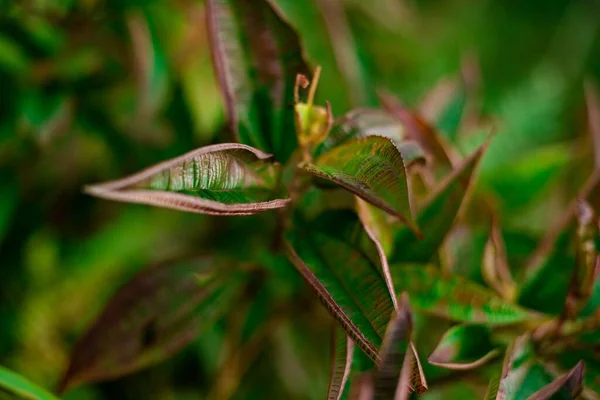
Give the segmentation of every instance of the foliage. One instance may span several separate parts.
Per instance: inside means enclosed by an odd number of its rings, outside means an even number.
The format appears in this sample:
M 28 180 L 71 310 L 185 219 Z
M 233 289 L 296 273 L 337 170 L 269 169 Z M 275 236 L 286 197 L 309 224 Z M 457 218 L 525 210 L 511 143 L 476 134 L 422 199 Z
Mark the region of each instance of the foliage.
M 416 60 L 404 60 L 410 73 L 418 74 L 427 40 L 395 25 L 442 11 L 380 0 L 369 6 L 357 1 L 218 0 L 194 1 L 93 1 L 21 2 L 9 5 L 0 21 L 0 81 L 7 88 L 0 98 L 0 247 L 3 262 L 2 277 L 0 357 L 0 398 L 55 399 L 15 371 L 34 377 L 65 399 L 128 398 L 317 398 L 342 399 L 475 398 L 498 399 L 600 398 L 598 339 L 600 332 L 600 92 L 592 77 L 583 84 L 584 65 L 600 22 L 587 18 L 596 5 L 569 5 L 551 56 L 517 82 L 495 81 L 515 90 L 482 96 L 486 64 L 469 55 L 449 68 L 458 76 L 442 78 L 415 102 L 409 77 L 383 68 L 395 59 L 390 48 L 378 48 L 381 39 L 401 40 Z M 562 58 L 561 40 L 569 43 L 570 64 Z M 583 27 L 576 36 L 572 19 Z

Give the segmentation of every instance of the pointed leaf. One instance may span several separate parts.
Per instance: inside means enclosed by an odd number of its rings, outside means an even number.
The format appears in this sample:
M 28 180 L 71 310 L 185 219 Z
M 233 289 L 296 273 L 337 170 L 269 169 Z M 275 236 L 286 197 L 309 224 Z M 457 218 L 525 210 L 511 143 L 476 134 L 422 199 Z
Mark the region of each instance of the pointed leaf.
M 567 399 L 573 399 L 577 398 L 583 389 L 584 362 L 580 361 L 575 367 L 568 372 L 558 378 L 532 395 L 528 400 Z
M 382 136 L 391 139 L 398 148 L 402 155 L 404 161 L 407 166 L 412 163 L 425 162 L 425 154 L 421 146 L 414 140 L 408 140 L 405 133 L 405 130 L 400 122 L 395 119 L 391 114 L 383 110 L 367 108 L 357 108 L 347 113 L 336 120 L 333 125 L 327 137 L 315 150 L 315 156 L 318 156 L 354 138 L 364 138 L 370 136 Z
M 497 400 L 518 400 L 527 398 L 552 381 L 551 377 L 541 364 L 536 360 L 533 345 L 530 339 L 529 335 L 523 335 L 515 340 L 512 346 L 507 350 L 500 381 L 496 397 L 490 397 Z
M 322 214 L 313 221 L 304 221 L 298 216 L 295 223 L 295 229 L 286 234 L 286 248 L 288 256 L 302 276 L 317 294 L 328 310 L 342 326 L 352 341 L 373 360 L 378 360 L 378 349 L 384 335 L 389 318 L 394 308 L 393 302 L 388 292 L 385 281 L 381 274 L 376 248 L 367 235 L 355 214 L 349 211 L 330 211 Z
M 354 351 L 354 343 L 348 337 L 344 331 L 336 325 L 333 330 L 332 339 L 331 368 L 331 372 L 327 398 L 330 400 L 340 400 L 344 391 L 350 375 Z
M 224 97 L 231 127 L 241 142 L 275 154 L 278 161 L 285 162 L 291 155 L 296 145 L 294 114 L 289 108 L 294 100 L 293 91 L 297 74 L 310 75 L 309 70 L 303 59 L 298 37 L 291 27 L 281 17 L 270 1 L 264 0 L 249 2 L 242 0 L 208 0 L 206 10 L 207 22 L 214 64 Z
M 219 215 L 248 215 L 285 206 L 289 200 L 274 198 L 273 193 L 276 185 L 277 167 L 269 161 L 270 155 L 245 145 L 237 144 L 220 144 L 200 148 L 176 158 L 157 164 L 131 176 L 115 181 L 88 186 L 85 190 L 89 194 L 105 199 L 164 207 L 189 212 Z
M 513 299 L 516 292 L 516 287 L 512 278 L 507 258 L 506 249 L 501 229 L 496 218 L 494 216 L 488 240 L 484 249 L 482 264 L 482 275 L 486 283 L 505 299 Z
M 408 195 L 407 178 L 401 154 L 396 147 L 389 139 L 376 136 L 371 136 L 363 139 L 353 139 L 323 154 L 316 159 L 314 164 L 304 164 L 303 168 L 315 175 L 331 181 L 341 186 L 370 203 L 401 219 L 413 232 L 419 232 L 412 219 Z
M 484 364 L 499 354 L 499 350 L 491 343 L 490 332 L 488 328 L 480 325 L 457 325 L 446 332 L 440 340 L 439 344 L 431 355 L 428 360 L 431 364 L 449 369 L 464 370 L 476 368 Z
M 379 243 L 385 255 L 391 254 L 393 243 L 393 233 L 391 228 L 392 222 L 388 219 L 389 215 L 372 205 L 363 200 L 360 197 L 356 196 L 356 209 L 362 223 L 365 228 L 372 238 Z
M 571 318 L 575 317 L 586 303 L 590 296 L 600 268 L 600 258 L 596 244 L 600 234 L 599 221 L 592 207 L 585 201 L 578 202 L 577 213 L 576 252 L 575 264 L 571 278 L 569 291 L 567 297 L 563 313 L 566 318 Z
M 231 273 L 225 274 L 223 268 L 217 269 L 209 258 L 163 265 L 143 270 L 116 293 L 109 302 L 102 313 L 75 347 L 68 370 L 61 383 L 61 391 L 81 384 L 111 379 L 136 371 L 165 359 L 174 354 L 195 338 L 200 332 L 229 310 L 234 301 L 241 286 L 241 277 Z
M 426 152 L 431 155 L 434 166 L 438 174 L 444 175 L 453 168 L 449 152 L 449 147 L 431 126 L 427 123 L 418 115 L 404 106 L 390 94 L 383 91 L 379 93 L 379 99 L 385 110 L 389 112 L 406 127 L 406 135 L 408 139 L 414 140 L 419 143 Z
M 415 309 L 434 315 L 461 322 L 476 323 L 484 323 L 490 325 L 505 325 L 519 323 L 531 318 L 532 314 L 518 306 L 504 301 L 492 292 L 479 285 L 460 276 L 446 276 L 438 269 L 432 266 L 410 265 L 390 265 L 391 274 L 396 289 L 396 293 L 407 292 Z
M 380 359 L 377 372 L 375 376 L 375 398 L 380 399 L 391 398 L 394 394 L 399 381 L 403 364 L 407 354 L 410 353 L 410 344 L 412 329 L 412 318 L 407 296 L 404 294 L 401 298 L 401 303 L 398 310 L 389 322 L 380 351 Z
M 450 230 L 459 211 L 464 202 L 472 183 L 474 172 L 486 148 L 485 144 L 466 159 L 432 192 L 422 207 L 417 213 L 417 224 L 423 232 L 424 240 L 418 240 L 408 229 L 401 227 L 394 233 L 394 241 L 393 252 L 390 258 L 390 262 L 429 262 L 435 255 Z
M 34 384 L 22 376 L 0 365 L 0 395 L 3 393 L 7 395 L 6 399 L 11 398 L 30 400 L 58 400 L 55 396 Z

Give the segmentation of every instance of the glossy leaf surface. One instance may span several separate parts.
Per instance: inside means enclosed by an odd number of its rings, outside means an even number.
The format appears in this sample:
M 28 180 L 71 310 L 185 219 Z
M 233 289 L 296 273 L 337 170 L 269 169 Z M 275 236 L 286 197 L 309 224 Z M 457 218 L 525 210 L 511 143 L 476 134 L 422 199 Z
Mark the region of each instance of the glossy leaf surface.
M 237 144 L 220 144 L 200 148 L 176 158 L 157 164 L 131 176 L 115 181 L 88 186 L 85 192 L 98 197 L 113 200 L 157 206 L 190 212 L 219 215 L 247 215 L 285 206 L 288 199 L 277 199 L 274 195 L 278 171 L 277 166 L 269 160 L 271 156 L 249 146 Z
M 434 365 L 450 369 L 461 370 L 474 369 L 484 364 L 499 354 L 499 350 L 492 344 L 490 336 L 490 330 L 486 327 L 479 325 L 458 325 L 453 327 L 444 334 L 435 350 L 428 359 L 428 362 Z
M 296 217 L 295 229 L 287 233 L 285 238 L 289 241 L 287 251 L 290 259 L 302 276 L 317 294 L 328 310 L 342 326 L 352 341 L 374 360 L 378 359 L 378 348 L 382 341 L 388 321 L 394 308 L 393 303 L 381 273 L 376 248 L 367 235 L 355 214 L 349 211 L 330 211 L 322 214 L 313 221 L 303 221 Z
M 431 266 L 392 264 L 390 269 L 397 293 L 405 292 L 409 294 L 412 306 L 417 310 L 456 321 L 472 323 L 482 323 L 490 325 L 506 325 L 522 322 L 531 317 L 529 313 L 520 307 L 505 301 L 489 290 L 460 276 L 444 276 L 439 269 Z
M 289 107 L 294 101 L 293 91 L 297 74 L 310 75 L 303 57 L 297 34 L 293 30 L 281 17 L 270 1 L 264 0 L 249 2 L 241 0 L 208 0 L 206 13 L 214 64 L 224 97 L 231 127 L 241 142 L 273 153 L 279 162 L 286 162 L 296 145 L 294 122 L 294 116 Z
M 399 218 L 410 227 L 412 231 L 419 232 L 412 219 L 408 194 L 407 177 L 401 154 L 391 140 L 383 137 L 371 136 L 363 139 L 353 139 L 323 154 L 316 159 L 313 164 L 305 164 L 302 168 L 317 176 L 329 180 L 341 186 L 370 203 Z
M 237 295 L 242 283 L 239 275 L 222 273 L 222 266 L 216 265 L 214 260 L 199 259 L 172 264 L 166 264 L 143 270 L 118 291 L 110 300 L 101 314 L 74 348 L 69 367 L 61 383 L 61 390 L 86 383 L 112 379 L 138 370 L 161 361 L 172 355 L 196 338 L 203 328 L 210 326 L 218 318 L 229 310 Z

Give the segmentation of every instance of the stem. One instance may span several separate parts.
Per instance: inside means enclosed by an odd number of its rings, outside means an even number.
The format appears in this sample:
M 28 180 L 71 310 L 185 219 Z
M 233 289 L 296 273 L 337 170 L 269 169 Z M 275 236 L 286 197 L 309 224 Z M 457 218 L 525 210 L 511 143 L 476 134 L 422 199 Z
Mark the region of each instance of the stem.
M 312 106 L 314 102 L 314 99 L 319 80 L 321 70 L 321 66 L 317 66 L 314 73 L 313 79 L 311 83 L 308 96 L 307 103 L 310 106 Z

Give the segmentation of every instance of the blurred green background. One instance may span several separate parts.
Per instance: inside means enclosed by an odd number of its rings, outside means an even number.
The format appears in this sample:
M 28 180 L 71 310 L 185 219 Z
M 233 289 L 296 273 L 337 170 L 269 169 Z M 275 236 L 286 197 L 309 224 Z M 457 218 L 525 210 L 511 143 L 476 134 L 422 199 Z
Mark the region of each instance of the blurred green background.
M 216 218 L 98 200 L 81 194 L 84 184 L 116 178 L 203 145 L 233 140 L 226 126 L 222 101 L 213 73 L 205 26 L 203 0 L 0 0 L 0 362 L 43 386 L 53 388 L 66 367 L 72 346 L 117 288 L 144 267 L 183 254 L 209 253 L 215 248 L 227 248 L 233 258 L 250 260 L 270 224 L 261 223 L 266 217 Z M 584 78 L 600 78 L 600 1 L 535 0 L 275 0 L 300 35 L 310 63 L 323 66 L 318 101 L 329 100 L 336 116 L 358 105 L 376 106 L 375 88 L 385 88 L 415 108 L 426 93 L 442 79 L 462 73 L 469 78 L 470 118 L 463 118 L 460 135 L 451 139 L 466 153 L 494 126 L 496 136 L 481 168 L 481 183 L 500 193 L 500 209 L 507 226 L 529 247 L 528 236 L 541 233 L 582 179 L 568 180 L 570 168 L 590 155 L 583 90 Z M 278 271 L 280 283 L 293 278 L 289 291 L 301 293 L 297 319 L 277 329 L 237 383 L 234 398 L 323 398 L 328 380 L 329 328 L 310 321 L 329 321 L 294 274 Z M 118 380 L 76 389 L 65 396 L 69 399 L 203 398 L 211 393 L 220 368 L 227 320 L 210 328 L 187 349 L 165 363 Z M 542 195 L 562 172 L 559 194 L 529 208 L 532 198 Z M 226 239 L 240 235 L 233 244 Z

